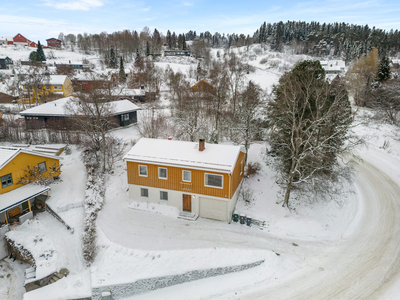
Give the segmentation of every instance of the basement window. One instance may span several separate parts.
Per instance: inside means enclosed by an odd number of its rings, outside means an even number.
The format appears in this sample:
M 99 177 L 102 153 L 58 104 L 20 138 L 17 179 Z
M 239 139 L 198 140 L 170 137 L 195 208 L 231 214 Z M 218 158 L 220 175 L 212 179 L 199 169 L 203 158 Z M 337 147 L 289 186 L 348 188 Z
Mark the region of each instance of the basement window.
M 223 188 L 223 177 L 222 175 L 212 174 L 206 173 L 205 176 L 205 186 L 219 188 Z
M 168 201 L 168 192 L 164 191 L 160 191 L 160 200 L 163 200 Z
M 6 175 L 0 178 L 2 187 L 3 188 L 10 186 L 13 184 L 12 175 L 11 173 Z
M 141 190 L 141 197 L 149 198 L 148 197 L 148 189 L 144 188 L 139 189 Z

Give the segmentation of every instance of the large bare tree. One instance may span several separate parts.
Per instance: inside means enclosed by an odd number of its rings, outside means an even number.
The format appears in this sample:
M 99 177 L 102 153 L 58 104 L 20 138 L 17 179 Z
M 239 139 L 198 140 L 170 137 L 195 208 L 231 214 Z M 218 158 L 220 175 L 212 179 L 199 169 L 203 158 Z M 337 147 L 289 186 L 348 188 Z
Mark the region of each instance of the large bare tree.
M 325 73 L 321 66 L 319 61 L 305 61 L 297 64 L 292 71 L 284 74 L 280 79 L 278 85 L 273 87 L 273 97 L 270 102 L 268 114 L 271 125 L 271 154 L 276 156 L 277 166 L 285 192 L 283 206 L 289 207 L 289 200 L 291 191 L 294 186 L 299 186 L 304 183 L 314 185 L 325 180 L 334 180 L 338 163 L 337 156 L 343 152 L 349 127 L 352 121 L 351 108 L 346 89 L 340 81 L 335 81 L 331 84 L 325 80 Z

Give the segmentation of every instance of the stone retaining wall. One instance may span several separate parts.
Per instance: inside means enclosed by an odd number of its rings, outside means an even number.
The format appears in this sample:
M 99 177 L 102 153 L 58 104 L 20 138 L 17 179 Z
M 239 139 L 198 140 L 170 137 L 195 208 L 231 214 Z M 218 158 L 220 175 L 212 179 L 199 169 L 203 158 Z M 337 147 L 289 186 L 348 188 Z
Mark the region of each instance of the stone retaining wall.
M 264 260 L 253 263 L 235 266 L 224 267 L 201 270 L 190 271 L 182 274 L 136 280 L 136 282 L 125 284 L 92 288 L 92 299 L 94 300 L 101 299 L 102 292 L 111 292 L 113 300 L 117 300 L 131 296 L 140 294 L 166 287 L 174 285 L 197 280 L 205 278 L 218 276 L 241 271 L 261 265 L 264 261 Z

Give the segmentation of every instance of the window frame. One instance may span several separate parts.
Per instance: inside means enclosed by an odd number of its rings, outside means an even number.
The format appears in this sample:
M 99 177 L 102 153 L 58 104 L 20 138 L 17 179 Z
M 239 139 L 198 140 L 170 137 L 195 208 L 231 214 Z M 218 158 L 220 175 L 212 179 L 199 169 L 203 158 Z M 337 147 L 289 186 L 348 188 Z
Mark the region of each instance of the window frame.
M 12 173 L 10 173 L 0 177 L 1 184 L 2 188 L 5 188 L 10 186 L 14 184 L 13 182 Z M 7 184 L 3 185 L 3 178 L 5 178 L 5 183 Z M 10 181 L 12 182 L 9 182 Z
M 204 186 L 214 188 L 223 189 L 224 180 L 223 179 L 223 175 L 210 173 L 205 173 L 204 176 Z M 221 177 L 221 186 L 215 186 L 206 184 L 207 182 L 207 180 L 206 179 L 208 175 L 217 176 Z
M 121 117 L 121 121 L 127 121 L 131 118 L 129 118 L 129 113 L 125 114 L 122 114 Z
M 149 196 L 149 189 L 147 188 L 140 188 L 140 197 L 143 198 L 148 198 Z M 145 194 L 147 195 L 144 195 Z
M 191 171 L 189 170 L 182 170 L 182 181 L 187 182 L 191 182 Z M 184 177 L 185 172 L 189 172 L 189 175 L 190 179 L 189 180 L 185 180 L 185 175 Z
M 140 177 L 148 177 L 148 170 L 147 165 L 138 165 L 138 173 Z M 140 169 L 141 167 L 145 167 L 146 169 L 146 174 L 144 175 L 142 175 Z
M 38 169 L 39 173 L 43 173 L 47 171 L 46 161 L 44 161 L 38 164 Z M 44 164 L 44 171 L 42 171 L 40 165 L 43 164 Z
M 160 191 L 160 200 L 167 201 L 168 201 L 168 192 L 166 191 Z M 166 195 L 166 199 L 163 198 L 163 195 Z
M 158 167 L 158 178 L 160 179 L 167 180 L 168 178 L 168 171 L 166 167 Z M 165 173 L 166 177 L 160 177 L 160 171 L 161 169 L 165 169 Z

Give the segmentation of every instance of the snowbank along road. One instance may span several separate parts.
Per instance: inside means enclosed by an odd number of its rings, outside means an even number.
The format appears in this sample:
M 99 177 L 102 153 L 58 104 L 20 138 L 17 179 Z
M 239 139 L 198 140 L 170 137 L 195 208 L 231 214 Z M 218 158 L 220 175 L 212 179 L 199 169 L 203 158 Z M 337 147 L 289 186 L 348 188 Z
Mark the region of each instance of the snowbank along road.
M 400 255 L 400 187 L 389 175 L 375 166 L 371 163 L 364 161 L 356 165 L 357 172 L 355 178 L 357 192 L 360 198 L 360 210 L 357 216 L 358 226 L 349 235 L 344 236 L 318 255 L 317 264 L 298 271 L 287 277 L 267 286 L 240 292 L 240 298 L 245 299 L 379 299 L 400 299 L 399 289 Z M 234 295 L 221 298 L 237 298 Z

